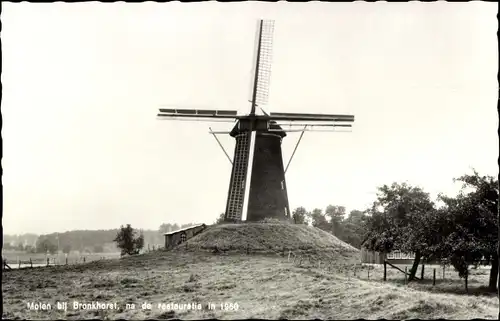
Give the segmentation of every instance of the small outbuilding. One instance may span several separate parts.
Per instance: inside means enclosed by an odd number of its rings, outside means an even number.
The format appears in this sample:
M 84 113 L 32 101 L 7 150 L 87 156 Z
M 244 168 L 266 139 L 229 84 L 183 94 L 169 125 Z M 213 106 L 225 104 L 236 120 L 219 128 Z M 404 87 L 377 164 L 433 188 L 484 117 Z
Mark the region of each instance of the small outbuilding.
M 415 253 L 404 253 L 398 250 L 393 251 L 388 253 L 373 251 L 367 249 L 362 246 L 366 240 L 364 240 L 361 245 L 361 249 L 360 254 L 361 263 L 382 264 L 387 261 L 393 264 L 410 264 L 414 261 L 415 257 Z
M 193 226 L 165 233 L 164 232 L 165 240 L 165 249 L 170 249 L 184 242 L 203 231 L 207 226 L 204 224 L 199 224 Z
M 361 264 L 362 263 L 379 264 L 383 264 L 383 263 L 386 258 L 386 257 L 385 253 L 367 250 L 366 248 L 362 247 L 360 253 Z
M 361 256 L 361 263 L 382 264 L 387 261 L 393 264 L 410 264 L 414 261 L 415 257 L 415 253 L 404 253 L 397 250 L 392 252 L 386 253 L 367 250 L 366 248 L 362 247 L 360 252 Z

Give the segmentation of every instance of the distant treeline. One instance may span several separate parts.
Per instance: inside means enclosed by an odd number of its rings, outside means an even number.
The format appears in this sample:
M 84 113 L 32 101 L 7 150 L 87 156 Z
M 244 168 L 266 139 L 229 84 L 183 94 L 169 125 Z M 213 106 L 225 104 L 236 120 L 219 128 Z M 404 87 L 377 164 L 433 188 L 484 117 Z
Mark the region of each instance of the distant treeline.
M 74 251 L 93 253 L 114 252 L 118 252 L 118 249 L 113 241 L 120 229 L 99 230 L 83 230 L 69 231 L 61 233 L 54 233 L 42 235 L 31 234 L 15 235 L 3 235 L 3 250 L 13 250 L 30 252 L 35 253 L 56 253 L 58 250 L 67 253 Z M 178 225 L 179 224 L 163 223 L 158 230 L 139 230 L 144 237 L 144 242 L 146 249 L 148 245 L 160 245 L 164 243 L 164 238 L 163 233 L 194 225 L 193 223 Z
M 12 235 L 4 234 L 3 237 L 3 248 L 8 249 L 13 249 L 22 248 L 26 245 L 29 245 L 34 246 L 39 236 L 39 235 L 31 233 L 25 233 L 27 234 L 16 235 Z

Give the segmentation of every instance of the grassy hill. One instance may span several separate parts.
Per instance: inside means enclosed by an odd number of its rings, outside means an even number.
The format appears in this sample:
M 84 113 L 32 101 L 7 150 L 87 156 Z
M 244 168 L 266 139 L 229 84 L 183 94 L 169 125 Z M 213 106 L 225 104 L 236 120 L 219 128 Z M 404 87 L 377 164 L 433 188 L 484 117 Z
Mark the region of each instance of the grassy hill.
M 340 240 L 331 234 L 317 228 L 310 226 L 298 224 L 274 223 L 247 223 L 243 224 L 228 224 L 209 226 L 207 230 L 189 240 L 183 245 L 174 250 L 179 251 L 196 251 L 200 250 L 213 251 L 260 254 L 271 253 L 281 253 L 291 251 L 295 255 L 305 255 L 309 257 L 321 257 L 327 259 L 338 259 L 347 262 L 359 261 L 359 250 Z
M 326 257 L 337 262 L 350 262 L 358 256 L 357 251 L 334 237 L 314 228 L 294 225 L 253 223 L 249 224 L 213 226 L 187 242 L 187 248 L 182 246 L 171 251 L 157 251 L 133 257 L 93 262 L 86 264 L 4 272 L 2 280 L 3 290 L 3 318 L 42 319 L 167 319 L 171 318 L 190 319 L 204 319 L 208 318 L 229 319 L 261 318 L 268 319 L 355 319 L 359 318 L 374 319 L 382 318 L 391 319 L 430 318 L 463 319 L 480 318 L 495 319 L 498 309 L 497 297 L 472 296 L 444 293 L 433 293 L 403 285 L 363 279 L 359 270 L 356 278 L 350 270 L 327 269 L 295 264 L 283 253 L 283 247 L 319 259 Z M 96 301 L 117 303 L 117 310 L 73 310 L 73 301 L 85 303 Z M 60 311 L 54 308 L 48 311 L 35 311 L 27 309 L 27 303 L 34 302 L 50 303 L 54 306 L 56 301 L 67 301 L 69 306 L 68 311 Z M 202 310 L 173 309 L 172 304 L 189 304 L 202 305 Z M 221 310 L 220 303 L 237 303 L 237 309 Z M 142 303 L 151 303 L 150 308 L 142 309 Z M 215 254 L 210 252 L 215 247 L 221 249 Z M 207 308 L 210 303 L 215 304 L 215 309 Z M 135 309 L 127 305 L 135 303 Z M 245 254 L 248 247 L 251 254 Z

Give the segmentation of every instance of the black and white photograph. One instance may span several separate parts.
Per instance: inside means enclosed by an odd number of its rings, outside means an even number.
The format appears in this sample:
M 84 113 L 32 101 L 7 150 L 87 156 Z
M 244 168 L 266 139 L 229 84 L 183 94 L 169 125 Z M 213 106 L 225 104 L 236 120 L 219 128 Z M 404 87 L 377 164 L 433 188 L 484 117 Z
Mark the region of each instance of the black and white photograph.
M 177 2 L 2 3 L 1 22 L 2 82 L 2 319 L 48 320 L 245 319 L 293 320 L 372 319 L 499 319 L 499 116 L 497 108 L 499 97 L 498 3 L 492 2 L 302 2 Z

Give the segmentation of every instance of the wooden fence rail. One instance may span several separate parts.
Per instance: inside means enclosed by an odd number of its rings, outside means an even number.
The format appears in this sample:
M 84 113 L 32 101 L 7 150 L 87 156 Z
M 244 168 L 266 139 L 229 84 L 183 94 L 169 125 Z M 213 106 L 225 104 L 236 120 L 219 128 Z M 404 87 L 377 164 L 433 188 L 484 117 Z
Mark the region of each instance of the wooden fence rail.
M 407 272 L 407 267 L 405 267 L 405 271 L 404 271 L 396 266 L 386 261 L 384 261 L 384 270 L 387 270 L 386 269 L 386 265 L 388 265 L 397 270 L 405 274 L 405 284 L 406 282 L 406 278 L 411 274 Z M 415 279 L 419 280 L 421 279 L 415 276 L 414 277 Z M 384 271 L 384 275 L 386 275 L 386 272 Z M 423 272 L 421 274 L 423 277 Z M 384 279 L 385 281 L 385 276 Z

